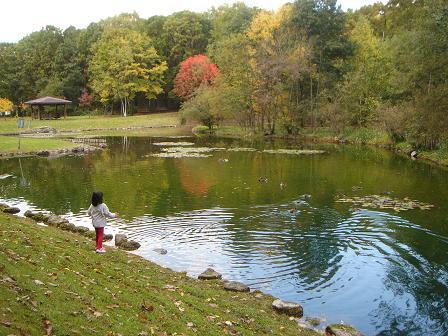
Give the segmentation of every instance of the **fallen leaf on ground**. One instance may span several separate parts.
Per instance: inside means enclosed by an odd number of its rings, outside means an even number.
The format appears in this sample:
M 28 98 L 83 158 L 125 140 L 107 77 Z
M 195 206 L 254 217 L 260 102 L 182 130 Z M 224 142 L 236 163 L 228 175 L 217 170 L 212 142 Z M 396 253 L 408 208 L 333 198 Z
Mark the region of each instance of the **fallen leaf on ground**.
M 11 322 L 7 321 L 1 321 L 0 324 L 4 326 L 9 327 L 11 326 Z
M 141 309 L 146 311 L 150 312 L 154 311 L 154 306 L 150 305 L 147 305 L 144 301 L 141 306 Z
M 52 334 L 52 326 L 50 321 L 46 319 L 46 320 L 43 321 L 44 330 L 45 330 L 47 336 L 51 336 Z

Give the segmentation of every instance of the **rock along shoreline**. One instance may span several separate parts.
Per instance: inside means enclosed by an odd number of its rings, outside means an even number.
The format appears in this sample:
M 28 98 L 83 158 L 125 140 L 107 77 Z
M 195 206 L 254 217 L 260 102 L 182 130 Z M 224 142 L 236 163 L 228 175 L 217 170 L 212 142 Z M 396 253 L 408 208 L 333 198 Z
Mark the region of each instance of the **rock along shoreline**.
M 70 155 L 82 155 L 90 153 L 96 151 L 105 149 L 108 146 L 99 146 L 85 145 L 82 145 L 71 148 L 60 149 L 50 150 L 42 150 L 26 152 L 0 152 L 0 158 L 30 157 L 48 157 L 52 158 Z

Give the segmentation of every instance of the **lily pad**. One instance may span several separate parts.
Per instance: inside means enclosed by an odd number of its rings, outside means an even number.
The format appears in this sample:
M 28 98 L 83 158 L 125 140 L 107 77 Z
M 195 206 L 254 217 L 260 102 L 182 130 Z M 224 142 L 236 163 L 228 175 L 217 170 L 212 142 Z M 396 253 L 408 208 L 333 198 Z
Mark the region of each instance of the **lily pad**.
M 158 143 L 153 143 L 153 145 L 158 146 L 191 146 L 195 145 L 194 143 L 190 142 L 156 142 Z
M 205 158 L 213 156 L 211 155 L 196 153 L 192 153 L 172 152 L 163 152 L 165 153 L 160 153 L 152 154 L 151 156 L 155 157 L 166 158 Z
M 216 151 L 225 150 L 225 148 L 204 147 L 169 147 L 167 148 L 162 148 L 161 151 L 171 153 L 175 152 L 184 153 L 204 153 Z
M 233 148 L 229 148 L 228 151 L 239 152 L 253 152 L 258 150 L 254 148 L 243 148 L 235 147 Z
M 304 149 L 300 150 L 290 149 L 276 149 L 274 150 L 266 150 L 262 151 L 265 153 L 274 154 L 280 154 L 299 155 L 308 155 L 323 154 L 326 152 L 322 150 L 308 150 Z
M 161 148 L 162 153 L 156 153 L 149 155 L 154 157 L 171 158 L 205 158 L 211 156 L 210 152 L 221 150 L 225 150 L 225 148 L 201 147 L 183 147 L 177 146 L 174 147 Z
M 424 210 L 428 210 L 434 207 L 434 205 L 429 204 L 410 199 L 408 198 L 400 199 L 382 195 L 366 195 L 368 196 L 341 197 L 336 200 L 336 202 L 341 203 L 349 203 L 366 208 L 383 209 L 391 209 L 397 212 L 417 209 Z

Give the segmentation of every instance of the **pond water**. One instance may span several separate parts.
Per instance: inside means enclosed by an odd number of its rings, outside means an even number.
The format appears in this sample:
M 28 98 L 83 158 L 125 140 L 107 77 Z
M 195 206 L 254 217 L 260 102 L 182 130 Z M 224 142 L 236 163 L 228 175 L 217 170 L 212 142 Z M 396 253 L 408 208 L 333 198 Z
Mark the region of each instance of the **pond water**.
M 448 194 L 447 185 L 448 171 L 381 150 L 363 147 L 327 145 L 315 145 L 287 142 L 246 142 L 226 139 L 188 138 L 128 138 L 116 137 L 107 139 L 109 150 L 82 156 L 55 158 L 29 158 L 0 160 L 0 174 L 11 174 L 15 176 L 0 179 L 0 200 L 28 209 L 44 209 L 66 216 L 76 223 L 85 225 L 90 222 L 85 213 L 92 190 L 103 190 L 108 208 L 119 213 L 122 218 L 111 222 L 106 232 L 123 232 L 143 245 L 136 253 L 160 264 L 195 276 L 211 265 L 227 279 L 238 280 L 281 298 L 302 303 L 306 315 L 325 319 L 326 323 L 343 321 L 355 326 L 367 335 L 446 335 L 448 328 Z M 366 196 L 376 194 L 402 199 L 408 198 L 435 205 L 429 210 L 396 211 L 335 202 L 340 197 Z M 257 151 L 241 151 L 217 150 L 206 154 L 210 157 L 176 158 L 153 157 L 165 147 L 153 144 L 162 141 L 195 142 L 195 147 L 213 147 L 218 148 L 251 147 Z M 300 148 L 326 150 L 325 154 L 303 155 L 266 153 L 263 149 Z M 169 254 L 158 255 L 154 248 L 166 248 Z

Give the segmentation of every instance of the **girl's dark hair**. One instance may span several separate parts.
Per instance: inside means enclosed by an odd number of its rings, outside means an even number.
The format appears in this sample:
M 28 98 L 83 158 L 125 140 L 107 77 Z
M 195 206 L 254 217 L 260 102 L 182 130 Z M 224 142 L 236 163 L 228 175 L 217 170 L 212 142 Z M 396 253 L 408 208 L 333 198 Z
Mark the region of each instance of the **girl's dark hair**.
M 92 195 L 92 202 L 91 202 L 93 206 L 96 206 L 103 203 L 103 193 L 99 191 L 97 192 L 93 192 Z

